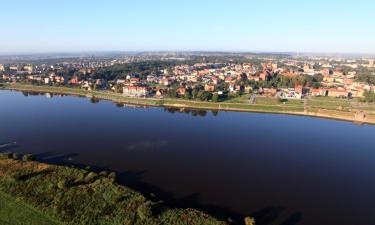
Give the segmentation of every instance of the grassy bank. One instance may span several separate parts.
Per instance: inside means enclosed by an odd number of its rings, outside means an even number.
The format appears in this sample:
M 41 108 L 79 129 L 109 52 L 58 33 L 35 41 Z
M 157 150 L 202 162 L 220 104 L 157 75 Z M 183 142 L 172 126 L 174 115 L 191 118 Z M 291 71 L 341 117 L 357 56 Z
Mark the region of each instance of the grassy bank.
M 171 209 L 166 207 L 160 202 L 151 201 L 141 194 L 129 188 L 115 184 L 115 174 L 106 172 L 96 173 L 81 169 L 46 164 L 35 162 L 12 159 L 11 154 L 3 153 L 0 157 L 0 224 L 66 224 L 77 225 L 82 224 L 91 225 L 136 225 L 141 224 L 154 225 L 186 225 L 190 224 L 203 225 L 223 225 L 228 223 L 216 219 L 202 212 L 192 209 Z
M 225 111 L 263 112 L 268 113 L 288 114 L 297 115 L 302 115 L 352 121 L 375 124 L 375 106 L 368 104 L 361 104 L 355 100 L 351 101 L 326 97 L 316 97 L 310 98 L 306 103 L 302 100 L 289 100 L 285 103 L 281 103 L 274 98 L 257 97 L 256 104 L 248 104 L 248 96 L 244 96 L 226 101 L 217 103 L 178 99 L 135 98 L 126 97 L 122 95 L 108 91 L 88 91 L 78 88 L 46 86 L 40 86 L 20 84 L 3 84 L 4 89 L 41 92 L 49 92 L 59 94 L 65 94 L 92 97 L 108 100 L 119 103 L 141 105 L 165 107 L 171 107 L 214 110 Z M 356 114 L 359 110 L 366 113 L 365 119 L 358 121 Z
M 22 225 L 26 224 L 31 225 L 56 225 L 61 224 L 50 218 L 45 214 L 26 204 L 0 191 L 0 224 L 5 225 Z

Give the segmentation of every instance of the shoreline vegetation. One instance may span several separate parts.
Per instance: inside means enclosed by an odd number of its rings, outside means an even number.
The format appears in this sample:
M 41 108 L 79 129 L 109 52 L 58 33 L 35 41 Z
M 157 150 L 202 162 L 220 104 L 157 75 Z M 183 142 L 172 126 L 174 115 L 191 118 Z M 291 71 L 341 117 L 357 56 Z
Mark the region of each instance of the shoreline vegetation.
M 187 109 L 195 109 L 223 111 L 253 112 L 264 113 L 284 114 L 306 116 L 340 120 L 349 121 L 362 124 L 375 124 L 375 107 L 374 105 L 357 102 L 353 102 L 349 103 L 348 100 L 330 98 L 326 97 L 316 97 L 312 99 L 305 100 L 289 100 L 286 102 L 279 102 L 274 98 L 259 97 L 256 104 L 251 104 L 244 98 L 221 102 L 202 102 L 189 100 L 162 98 L 164 99 L 154 98 L 136 98 L 128 97 L 109 91 L 89 91 L 78 88 L 47 86 L 43 86 L 20 84 L 13 84 L 7 83 L 0 86 L 0 89 L 48 93 L 72 95 L 104 100 L 108 100 L 116 103 L 145 106 Z
M 186 225 L 190 224 L 203 225 L 230 225 L 231 221 L 221 221 L 201 211 L 193 209 L 175 209 L 164 206 L 162 201 L 151 199 L 127 187 L 115 183 L 116 173 L 103 171 L 99 173 L 92 172 L 87 169 L 81 169 L 71 166 L 63 166 L 46 164 L 35 161 L 31 155 L 19 156 L 15 153 L 0 153 L 0 215 L 5 215 L 0 218 L 1 224 L 25 224 L 40 225 L 47 224 L 88 225 L 92 224 L 109 225 L 119 224 L 134 225 Z M 254 225 L 254 221 L 251 217 L 247 217 L 239 224 Z
M 58 222 L 29 205 L 22 202 L 18 199 L 12 197 L 5 193 L 0 190 L 0 224 L 6 225 L 7 224 L 25 224 L 26 220 L 28 225 L 56 225 L 61 224 Z

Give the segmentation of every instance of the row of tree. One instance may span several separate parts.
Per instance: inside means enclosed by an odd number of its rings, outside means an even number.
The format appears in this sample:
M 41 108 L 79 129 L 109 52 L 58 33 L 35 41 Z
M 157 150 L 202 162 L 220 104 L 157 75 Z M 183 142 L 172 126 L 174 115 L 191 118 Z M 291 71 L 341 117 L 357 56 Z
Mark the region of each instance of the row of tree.
M 251 86 L 254 89 L 258 89 L 259 87 L 268 88 L 293 88 L 297 85 L 301 85 L 305 87 L 319 88 L 321 85 L 322 80 L 323 82 L 323 76 L 319 74 L 320 75 L 309 76 L 311 75 L 303 75 L 294 77 L 290 77 L 282 76 L 278 75 L 268 76 L 265 81 L 258 81 L 241 79 L 241 80 L 236 83 L 239 85 L 243 85 L 241 86 L 247 85 Z
M 375 102 L 375 92 L 371 91 L 365 91 L 364 95 L 366 103 L 367 102 Z
M 220 97 L 217 92 L 213 93 L 209 92 L 204 90 L 203 86 L 199 85 L 197 85 L 193 88 L 188 88 L 183 96 L 180 96 L 177 91 L 177 88 L 169 88 L 167 92 L 167 96 L 170 98 L 182 98 L 186 100 L 191 100 L 210 101 L 216 102 L 220 101 Z

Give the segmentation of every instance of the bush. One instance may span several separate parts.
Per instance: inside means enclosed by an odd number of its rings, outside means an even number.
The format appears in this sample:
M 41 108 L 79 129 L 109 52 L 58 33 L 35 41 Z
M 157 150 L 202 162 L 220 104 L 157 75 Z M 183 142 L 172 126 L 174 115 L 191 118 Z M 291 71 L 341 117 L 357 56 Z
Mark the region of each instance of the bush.
M 18 171 L 10 175 L 10 180 L 14 182 L 20 181 L 23 175 L 21 172 Z
M 218 102 L 219 101 L 219 97 L 218 93 L 214 93 L 212 97 L 212 101 L 214 102 Z
M 0 153 L 0 158 L 3 159 L 8 159 L 12 158 L 12 153 L 10 152 L 3 152 L 5 153 Z
M 90 172 L 89 175 L 88 173 L 84 179 L 85 182 L 88 183 L 92 183 L 97 178 L 97 174 L 93 172 Z
M 79 173 L 77 177 L 74 181 L 74 183 L 79 183 L 83 182 L 84 178 L 85 178 L 85 174 L 84 173 L 80 173 L 80 175 Z
M 35 159 L 35 157 L 31 154 L 25 154 L 22 159 L 22 160 L 27 162 L 28 161 L 34 161 Z
M 369 91 L 365 91 L 364 95 L 365 99 L 366 102 L 370 102 L 371 104 L 371 102 L 375 102 L 375 92 Z
M 57 183 L 57 187 L 61 190 L 65 189 L 67 186 L 65 181 L 63 180 L 61 180 Z
M 138 207 L 137 212 L 138 217 L 142 220 L 145 220 L 151 218 L 153 216 L 152 211 L 152 207 L 151 209 L 152 202 L 150 201 L 148 201 Z
M 251 217 L 245 217 L 244 220 L 245 225 L 255 225 L 255 219 Z
M 115 172 L 111 172 L 108 176 L 108 178 L 112 179 L 114 182 L 116 180 L 116 176 L 117 176 Z
M 12 153 L 11 156 L 12 159 L 17 160 L 19 159 L 19 155 L 16 153 Z
M 98 174 L 101 176 L 106 176 L 104 177 L 108 176 L 108 172 L 107 171 L 103 171 Z

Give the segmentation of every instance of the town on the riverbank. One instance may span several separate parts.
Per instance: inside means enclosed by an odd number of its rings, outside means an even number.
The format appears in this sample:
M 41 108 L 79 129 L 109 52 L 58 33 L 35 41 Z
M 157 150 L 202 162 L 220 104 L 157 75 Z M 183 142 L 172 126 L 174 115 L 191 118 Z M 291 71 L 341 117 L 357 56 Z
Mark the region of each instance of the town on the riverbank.
M 248 99 L 250 103 L 256 100 L 252 94 L 282 99 L 301 99 L 311 96 L 326 96 L 345 99 L 358 98 L 362 101 L 373 102 L 375 98 L 375 74 L 374 59 L 369 57 L 328 57 L 269 54 L 259 55 L 255 54 L 203 53 L 199 54 L 187 53 L 146 53 L 134 55 L 119 55 L 108 57 L 80 57 L 40 60 L 41 59 L 10 60 L 0 65 L 0 82 L 56 86 L 78 87 L 87 90 L 106 90 L 132 97 L 176 98 L 215 102 L 219 102 L 249 94 Z

